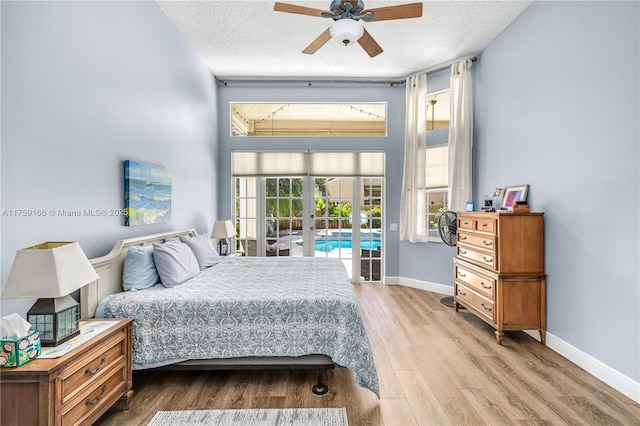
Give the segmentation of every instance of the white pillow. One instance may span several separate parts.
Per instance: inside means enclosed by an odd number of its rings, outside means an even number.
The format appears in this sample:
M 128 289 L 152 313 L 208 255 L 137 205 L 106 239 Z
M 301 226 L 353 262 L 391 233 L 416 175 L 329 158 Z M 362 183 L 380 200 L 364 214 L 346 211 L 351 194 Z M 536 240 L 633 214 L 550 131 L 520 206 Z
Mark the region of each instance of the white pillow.
M 123 274 L 123 290 L 128 291 L 142 290 L 152 286 L 159 282 L 159 278 L 153 258 L 153 246 L 131 246 L 127 251 L 124 263 Z
M 220 261 L 220 257 L 218 253 L 211 242 L 210 238 L 204 234 L 200 234 L 193 237 L 187 236 L 181 236 L 179 240 L 188 245 L 197 259 L 200 269 L 203 270 L 218 263 Z
M 200 272 L 198 261 L 189 246 L 179 241 L 173 241 L 162 244 L 153 244 L 153 258 L 162 284 L 166 287 L 174 287 L 195 276 Z

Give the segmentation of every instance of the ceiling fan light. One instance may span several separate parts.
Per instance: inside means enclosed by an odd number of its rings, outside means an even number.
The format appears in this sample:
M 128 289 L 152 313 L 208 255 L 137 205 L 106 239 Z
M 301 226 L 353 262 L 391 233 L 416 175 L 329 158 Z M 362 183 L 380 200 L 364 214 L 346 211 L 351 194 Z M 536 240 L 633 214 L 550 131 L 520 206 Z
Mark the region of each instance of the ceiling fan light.
M 361 38 L 364 33 L 364 28 L 359 22 L 352 19 L 345 18 L 337 21 L 330 27 L 330 35 L 337 42 L 342 45 L 348 46 L 356 42 Z

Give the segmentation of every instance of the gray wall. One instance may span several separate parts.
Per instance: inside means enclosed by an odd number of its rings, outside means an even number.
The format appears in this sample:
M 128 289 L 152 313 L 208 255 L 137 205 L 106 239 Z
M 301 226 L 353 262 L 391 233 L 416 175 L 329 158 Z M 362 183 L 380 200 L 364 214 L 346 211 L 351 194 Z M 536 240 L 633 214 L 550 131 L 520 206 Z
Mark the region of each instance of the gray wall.
M 123 160 L 128 159 L 162 165 L 173 171 L 173 219 L 171 223 L 124 228 L 122 217 L 15 217 L 3 215 L 1 220 L 2 244 L 2 286 L 6 281 L 16 249 L 44 241 L 77 240 L 90 258 L 105 254 L 117 239 L 195 226 L 199 232 L 210 232 L 217 208 L 216 185 L 217 122 L 216 86 L 213 77 L 154 2 L 12 2 L 2 1 L 2 53 L 1 209 L 123 209 Z M 2 315 L 14 312 L 24 315 L 34 300 L 2 300 Z
M 639 247 L 639 125 L 639 2 L 535 2 L 484 51 L 476 65 L 476 88 L 474 198 L 477 204 L 496 187 L 529 183 L 531 208 L 545 213 L 546 271 L 548 275 L 548 329 L 550 333 L 636 381 L 640 380 Z
M 220 194 L 218 216 L 227 218 L 232 213 L 230 168 L 231 162 L 231 150 L 237 149 L 248 150 L 301 150 L 305 149 L 320 150 L 386 150 L 386 212 L 387 230 L 389 223 L 398 223 L 404 143 L 405 85 L 390 85 L 376 84 L 368 85 L 330 84 L 314 83 L 310 86 L 306 83 L 280 84 L 260 84 L 234 83 L 218 87 L 218 103 L 220 130 L 219 135 L 220 142 L 219 185 L 216 191 Z M 360 137 L 356 138 L 342 137 L 325 138 L 321 137 L 229 137 L 230 102 L 253 102 L 387 102 L 387 137 Z M 399 268 L 398 249 L 398 232 L 386 232 L 386 275 L 398 275 Z

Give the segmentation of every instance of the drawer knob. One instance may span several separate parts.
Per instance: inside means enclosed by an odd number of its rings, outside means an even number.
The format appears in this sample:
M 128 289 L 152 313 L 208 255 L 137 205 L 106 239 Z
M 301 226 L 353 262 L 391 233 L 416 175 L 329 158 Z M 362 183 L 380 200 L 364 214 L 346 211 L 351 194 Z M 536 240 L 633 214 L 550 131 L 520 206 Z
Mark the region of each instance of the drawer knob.
M 85 401 L 85 405 L 93 405 L 99 402 L 102 398 L 105 392 L 107 387 L 105 383 L 101 388 L 101 392 L 94 400 L 90 400 L 88 397 Z
M 460 238 L 460 240 L 464 240 L 463 241 L 467 239 L 467 237 L 463 235 L 461 235 Z
M 484 245 L 488 247 L 493 245 L 493 242 L 491 241 L 486 241 L 485 239 L 484 244 Z
M 492 310 L 492 308 L 488 307 L 485 306 L 484 303 L 481 303 L 481 305 L 485 310 L 486 311 L 491 312 Z
M 460 254 L 465 254 L 468 252 L 465 250 L 460 249 Z
M 92 369 L 88 368 L 90 367 L 86 367 L 85 372 L 85 374 L 94 374 L 101 370 L 106 362 L 107 358 L 106 354 L 105 356 L 104 354 L 101 359 L 101 362 L 96 368 Z
M 483 260 L 488 263 L 493 262 L 493 258 L 489 257 L 483 256 Z
M 480 283 L 480 284 L 482 288 L 487 289 L 491 289 L 492 287 L 491 285 L 487 285 L 483 282 Z
M 467 275 L 463 272 L 459 271 L 458 274 L 459 277 L 466 277 Z
M 466 293 L 460 290 L 458 290 L 458 294 L 465 296 L 466 294 Z

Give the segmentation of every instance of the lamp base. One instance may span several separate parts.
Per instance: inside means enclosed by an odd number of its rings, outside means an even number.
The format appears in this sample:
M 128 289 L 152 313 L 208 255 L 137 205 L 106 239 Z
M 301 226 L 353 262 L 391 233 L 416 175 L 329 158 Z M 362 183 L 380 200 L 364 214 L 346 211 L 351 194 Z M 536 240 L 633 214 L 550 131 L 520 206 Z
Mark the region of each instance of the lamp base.
M 71 296 L 67 295 L 59 298 L 39 298 L 27 313 L 27 320 L 35 329 L 39 331 L 40 336 L 41 346 L 46 347 L 50 347 L 57 346 L 66 341 L 71 339 L 80 333 L 79 326 L 79 304 Z
M 220 239 L 218 242 L 218 251 L 219 255 L 223 256 L 227 256 L 229 253 L 229 244 L 227 239 Z

